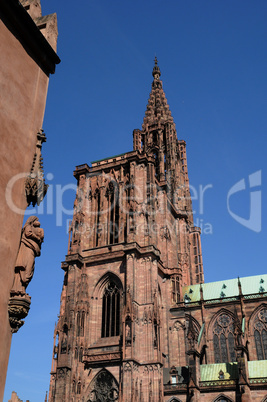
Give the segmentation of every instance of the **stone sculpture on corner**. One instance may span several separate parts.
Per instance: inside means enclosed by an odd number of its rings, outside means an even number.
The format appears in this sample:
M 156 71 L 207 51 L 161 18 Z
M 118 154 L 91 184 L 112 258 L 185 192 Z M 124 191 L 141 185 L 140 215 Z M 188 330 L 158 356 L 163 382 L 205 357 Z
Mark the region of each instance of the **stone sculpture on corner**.
M 10 324 L 12 332 L 16 332 L 25 323 L 21 320 L 27 316 L 30 306 L 31 300 L 30 296 L 26 293 L 26 289 L 33 276 L 35 263 L 35 257 L 40 256 L 41 245 L 44 239 L 44 232 L 42 228 L 40 228 L 40 222 L 36 216 L 30 216 L 26 222 L 22 230 L 20 245 L 16 262 L 14 280 L 10 293 L 9 308 L 8 307 Z

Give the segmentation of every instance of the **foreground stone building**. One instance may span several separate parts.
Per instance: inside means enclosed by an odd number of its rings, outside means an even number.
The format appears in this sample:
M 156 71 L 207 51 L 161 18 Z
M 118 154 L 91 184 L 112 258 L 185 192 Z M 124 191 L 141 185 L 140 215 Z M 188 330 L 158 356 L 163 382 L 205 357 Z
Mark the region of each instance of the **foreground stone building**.
M 1 135 L 0 158 L 0 225 L 1 229 L 0 242 L 0 257 L 1 261 L 0 280 L 0 402 L 3 397 L 12 333 L 16 332 L 23 323 L 21 319 L 26 316 L 30 305 L 30 297 L 11 297 L 10 293 L 14 279 L 15 266 L 22 235 L 22 227 L 25 209 L 31 204 L 39 204 L 44 196 L 47 188 L 44 181 L 41 152 L 42 144 L 45 140 L 45 135 L 42 130 L 49 76 L 55 72 L 55 67 L 60 61 L 56 53 L 57 33 L 57 20 L 55 14 L 42 17 L 40 0 L 0 0 L 0 41 L 1 45 L 0 82 L 0 131 Z
M 70 234 L 68 253 L 61 267 L 65 272 L 59 318 L 55 331 L 49 402 L 76 401 L 151 401 L 267 401 L 267 275 L 204 284 L 200 235 L 200 229 L 194 226 L 189 186 L 185 141 L 177 139 L 175 125 L 162 86 L 160 70 L 155 60 L 152 87 L 141 130 L 133 130 L 133 151 L 96 161 L 90 167 L 86 164 L 77 166 L 74 173 L 78 183 Z

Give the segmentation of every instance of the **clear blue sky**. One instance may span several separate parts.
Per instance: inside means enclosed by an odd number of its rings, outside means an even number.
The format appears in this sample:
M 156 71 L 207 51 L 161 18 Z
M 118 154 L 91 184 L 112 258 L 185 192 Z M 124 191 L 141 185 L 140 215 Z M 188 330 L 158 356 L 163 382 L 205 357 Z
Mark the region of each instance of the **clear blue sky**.
M 62 61 L 50 80 L 44 126 L 48 142 L 43 146 L 44 166 L 50 188 L 43 206 L 44 210 L 37 213 L 46 234 L 40 258 L 36 259 L 36 271 L 28 290 L 32 298 L 32 306 L 25 324 L 13 338 L 4 401 L 7 402 L 13 389 L 23 401 L 42 402 L 49 387 L 54 327 L 58 314 L 63 275 L 60 265 L 67 251 L 66 221 L 71 218 L 70 214 L 63 214 L 61 227 L 60 202 L 59 193 L 64 186 L 76 185 L 72 173 L 76 165 L 132 150 L 132 130 L 141 127 L 151 86 L 153 62 L 156 53 L 162 74 L 163 85 L 176 125 L 178 138 L 186 140 L 190 182 L 199 198 L 200 187 L 211 185 L 204 194 L 204 210 L 199 199 L 194 201 L 195 222 L 210 233 L 202 234 L 202 241 L 205 282 L 266 273 L 265 247 L 267 238 L 266 234 L 267 114 L 267 57 L 266 53 L 267 31 L 267 0 L 210 0 L 152 0 L 96 0 L 84 1 L 42 0 L 43 14 L 57 13 L 59 30 L 58 53 Z M 230 210 L 238 216 L 248 220 L 250 215 L 249 175 L 258 171 L 262 172 L 261 185 L 252 189 L 262 192 L 262 211 L 259 204 L 259 193 L 255 193 L 256 223 L 262 225 L 261 231 L 255 232 L 235 220 L 227 211 L 227 195 L 234 184 L 243 179 L 247 189 L 237 192 L 230 197 Z M 62 195 L 64 208 L 72 210 L 75 194 L 71 188 Z M 47 205 L 50 198 L 53 208 Z

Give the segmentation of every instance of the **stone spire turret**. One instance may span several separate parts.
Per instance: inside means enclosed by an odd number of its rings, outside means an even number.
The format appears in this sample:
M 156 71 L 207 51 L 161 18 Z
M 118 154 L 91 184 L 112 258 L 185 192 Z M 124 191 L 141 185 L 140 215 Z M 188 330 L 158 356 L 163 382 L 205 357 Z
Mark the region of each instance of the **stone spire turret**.
M 134 149 L 155 159 L 155 174 L 158 181 L 162 185 L 167 184 L 169 198 L 175 207 L 181 212 L 185 214 L 191 225 L 192 221 L 192 215 L 191 200 L 189 190 L 189 182 L 188 178 L 185 141 L 178 141 L 175 124 L 163 89 L 162 81 L 160 80 L 161 74 L 157 58 L 155 58 L 154 65 L 152 72 L 153 79 L 152 86 L 142 126 L 142 130 L 134 130 L 133 136 L 134 138 Z
M 155 62 L 153 70 L 152 75 L 154 79 L 152 83 L 152 87 L 149 98 L 142 127 L 145 132 L 151 125 L 169 122 L 174 124 L 166 97 L 163 89 L 162 82 L 160 79 L 161 74 L 157 59 L 155 56 Z

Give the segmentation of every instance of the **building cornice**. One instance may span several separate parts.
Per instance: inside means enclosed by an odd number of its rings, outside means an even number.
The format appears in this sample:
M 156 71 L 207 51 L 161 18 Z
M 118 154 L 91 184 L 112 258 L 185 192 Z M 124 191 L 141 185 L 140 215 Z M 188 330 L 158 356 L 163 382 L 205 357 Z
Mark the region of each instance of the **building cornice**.
M 34 22 L 30 16 L 18 0 L 0 0 L 0 17 L 2 21 L 6 26 L 19 41 L 26 51 L 47 75 L 55 73 L 55 66 L 60 63 L 60 59 Z

